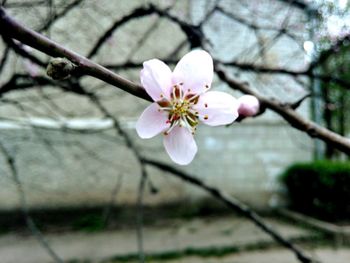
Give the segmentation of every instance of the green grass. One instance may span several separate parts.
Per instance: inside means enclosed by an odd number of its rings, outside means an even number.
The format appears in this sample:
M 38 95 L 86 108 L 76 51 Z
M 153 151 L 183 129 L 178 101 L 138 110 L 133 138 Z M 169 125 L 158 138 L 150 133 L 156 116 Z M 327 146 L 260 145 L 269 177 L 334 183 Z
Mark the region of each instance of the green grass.
M 246 252 L 260 250 L 266 250 L 274 248 L 281 247 L 273 241 L 263 241 L 265 242 L 260 242 L 242 246 L 224 246 L 218 247 L 196 248 L 192 248 L 190 247 L 183 250 L 175 251 L 167 251 L 160 253 L 149 253 L 145 255 L 146 262 L 150 262 L 157 261 L 157 262 L 170 261 L 193 256 L 204 258 L 218 258 L 237 253 L 242 252 Z M 290 240 L 294 243 L 303 244 L 321 245 L 329 245 L 330 243 L 329 239 L 327 239 L 322 235 L 316 235 L 311 237 L 307 237 Z M 107 260 L 102 261 L 101 263 L 117 263 L 138 262 L 139 255 L 135 253 L 131 254 L 123 255 L 113 257 Z M 74 260 L 68 263 L 91 263 L 88 261 L 84 261 Z

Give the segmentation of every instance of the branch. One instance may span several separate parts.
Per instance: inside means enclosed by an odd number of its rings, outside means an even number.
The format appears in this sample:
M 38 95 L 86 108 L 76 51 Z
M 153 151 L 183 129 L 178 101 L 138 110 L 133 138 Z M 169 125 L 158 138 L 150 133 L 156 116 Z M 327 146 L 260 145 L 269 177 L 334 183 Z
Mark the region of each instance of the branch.
M 234 61 L 225 62 L 218 60 L 214 61 L 226 66 L 230 66 L 238 68 L 244 71 L 252 71 L 257 73 L 276 74 L 280 74 L 289 75 L 294 77 L 299 76 L 306 76 L 314 78 L 326 82 L 332 82 L 340 85 L 344 88 L 349 90 L 350 82 L 347 81 L 335 76 L 330 76 L 322 74 L 317 74 L 312 71 L 312 64 L 308 69 L 304 70 L 295 70 L 283 68 L 276 68 L 268 67 L 260 65 L 255 65 L 251 63 L 245 63 Z
M 304 70 L 295 70 L 283 68 L 276 68 L 268 67 L 261 65 L 255 65 L 251 63 L 246 63 L 234 61 L 224 62 L 220 60 L 215 59 L 214 63 L 219 64 L 217 63 L 227 66 L 239 68 L 239 70 L 246 71 L 251 71 L 256 73 L 269 74 L 279 74 L 288 75 L 294 77 L 302 76 L 306 76 L 317 79 L 327 83 L 331 82 L 335 83 L 339 85 L 345 89 L 350 90 L 350 82 L 335 76 L 330 76 L 321 74 L 317 74 L 309 70 L 310 69 Z M 127 62 L 116 64 L 108 64 L 102 65 L 111 70 L 117 70 L 127 69 L 142 68 L 142 62 L 137 62 L 127 61 Z M 178 62 L 172 59 L 166 58 L 162 58 L 161 60 L 168 65 L 174 65 Z
M 21 0 L 20 0 L 16 2 L 12 1 L 9 3 L 5 3 L 8 1 L 4 0 L 3 0 L 2 5 L 5 6 L 7 7 L 5 8 L 30 8 L 34 7 L 41 6 L 47 3 L 47 0 L 27 1 L 29 2 L 24 2 Z
M 6 63 L 9 56 L 9 51 L 10 51 L 9 47 L 6 47 L 3 53 L 2 57 L 0 61 L 0 73 L 1 73 Z
M 295 0 L 278 0 L 281 2 L 287 3 L 302 10 L 308 11 L 310 8 L 308 4 L 304 2 L 306 2 L 307 1 Z
M 149 100 L 150 98 L 141 86 L 127 80 L 84 57 L 29 29 L 18 23 L 12 18 L 6 14 L 5 10 L 1 7 L 0 12 L 0 34 L 6 37 L 16 39 L 27 45 L 39 50 L 50 56 L 57 57 L 63 57 L 69 60 L 77 66 L 77 70 L 74 74 L 92 76 L 106 82 L 138 97 Z M 130 137 L 121 128 L 118 120 L 111 114 L 110 114 L 97 97 L 90 93 L 86 94 L 95 105 L 103 112 L 105 116 L 113 119 L 113 124 L 115 129 L 120 135 L 124 137 L 126 145 L 132 150 L 141 166 L 142 177 L 146 179 L 146 173 L 145 164 L 154 165 L 161 169 L 175 173 L 182 179 L 197 186 L 202 188 L 227 205 L 232 209 L 241 213 L 254 222 L 262 229 L 280 243 L 293 251 L 301 262 L 306 263 L 313 262 L 304 253 L 282 237 L 269 226 L 262 222 L 261 218 L 244 205 L 237 200 L 226 195 L 215 188 L 209 186 L 197 179 L 183 173 L 169 166 L 145 159 L 141 156 Z M 153 12 L 172 21 L 181 27 L 192 47 L 198 46 L 202 46 L 203 34 L 200 26 L 195 26 L 182 21 L 162 10 L 153 9 Z M 106 37 L 102 37 L 101 43 L 105 42 Z M 90 53 L 94 54 L 95 51 Z
M 13 51 L 24 58 L 26 58 L 33 62 L 41 67 L 45 67 L 46 65 L 46 63 L 42 61 L 24 49 L 22 44 L 18 42 L 16 43 L 14 40 L 3 35 L 2 36 L 2 37 L 4 41 L 7 45 L 7 47 L 9 47 L 13 49 Z
M 114 23 L 97 41 L 89 53 L 87 57 L 90 58 L 97 54 L 98 51 L 103 44 L 103 43 L 107 41 L 109 37 L 111 37 L 114 32 L 117 28 L 133 19 L 139 18 L 155 13 L 153 6 L 149 6 L 151 7 L 142 7 L 134 9 L 131 13 L 114 22 Z
M 350 155 L 350 139 L 349 139 L 318 125 L 315 123 L 304 118 L 299 114 L 289 105 L 284 104 L 274 99 L 267 99 L 251 89 L 248 84 L 240 82 L 228 77 L 225 71 L 218 67 L 217 66 L 216 72 L 221 80 L 228 84 L 232 88 L 240 91 L 246 94 L 251 94 L 258 98 L 263 107 L 267 108 L 275 112 L 285 119 L 290 125 L 297 129 L 306 133 L 311 137 L 320 139 L 329 144 L 348 155 Z
M 262 218 L 253 211 L 247 206 L 236 199 L 223 192 L 216 188 L 206 184 L 201 180 L 175 168 L 166 164 L 153 160 L 143 158 L 142 161 L 147 164 L 156 167 L 161 170 L 168 172 L 186 182 L 196 186 L 204 190 L 214 197 L 222 202 L 226 205 L 231 209 L 246 217 L 252 221 L 253 223 L 283 246 L 293 251 L 296 256 L 301 262 L 306 263 L 317 262 L 308 256 L 301 250 L 287 240 L 277 232 L 270 226 L 264 222 Z
M 98 64 L 64 47 L 44 36 L 20 24 L 5 12 L 4 8 L 0 7 L 0 34 L 6 37 L 13 38 L 46 54 L 53 57 L 62 57 L 66 58 L 75 64 L 78 68 L 76 73 L 80 75 L 89 75 L 121 89 L 140 98 L 147 100 L 152 101 L 150 97 L 142 87 L 118 75 Z
M 14 157 L 10 153 L 4 145 L 0 141 L 0 150 L 3 154 L 8 165 L 14 182 L 17 188 L 19 196 L 22 212 L 28 227 L 39 243 L 43 247 L 56 263 L 63 263 L 63 261 L 56 253 L 51 247 L 41 232 L 35 224 L 31 216 L 30 217 L 29 209 L 27 204 L 23 187 L 19 178 L 17 169 Z
M 6 14 L 5 10 L 1 7 L 0 16 L 1 34 L 7 36 L 14 38 L 53 57 L 64 57 L 68 59 L 78 66 L 78 74 L 93 76 L 138 97 L 151 101 L 151 99 L 141 86 L 123 78 L 100 65 L 70 50 L 65 48 L 45 37 L 23 26 L 18 23 Z M 294 111 L 291 107 L 287 107 L 276 101 L 267 99 L 254 92 L 246 85 L 227 77 L 225 72 L 221 70 L 217 70 L 218 76 L 232 88 L 240 90 L 245 93 L 255 95 L 262 103 L 266 107 L 274 111 L 280 115 L 294 127 L 309 134 L 311 137 L 318 138 L 335 147 L 347 154 L 350 154 L 350 140 L 326 129 L 310 121 L 306 120 Z M 157 10 L 157 13 L 162 11 Z
M 0 87 L 0 99 L 2 95 L 8 92 L 18 90 L 22 90 L 39 86 L 46 86 L 55 85 L 66 91 L 73 92 L 77 94 L 85 94 L 78 82 L 74 78 L 67 80 L 56 81 L 46 77 L 41 76 L 33 77 L 29 75 L 23 74 L 14 74 L 9 80 Z
M 15 52 L 23 57 L 28 59 L 34 63 L 42 67 L 46 67 L 46 63 L 41 61 L 41 60 L 28 52 L 20 45 L 22 44 L 16 43 L 11 39 L 4 36 L 3 35 L 3 39 L 7 46 L 7 51 L 10 46 Z M 50 28 L 50 26 L 54 23 L 59 19 L 63 17 L 71 10 L 83 1 L 81 0 L 76 0 L 70 4 L 66 7 L 60 12 L 56 14 L 51 18 L 50 17 L 49 21 L 42 26 L 37 29 L 37 32 L 41 32 Z M 32 7 L 37 4 L 41 5 L 46 3 L 46 0 L 38 3 L 31 2 L 25 3 L 22 4 L 28 4 L 28 7 Z M 0 72 L 1 70 L 1 65 L 0 67 Z
M 136 226 L 137 234 L 137 243 L 138 247 L 139 261 L 140 263 L 144 263 L 145 262 L 144 243 L 143 222 L 144 218 L 144 207 L 143 202 L 146 183 L 148 178 L 147 174 L 143 172 L 141 176 L 138 189 L 137 206 L 137 228 Z M 141 162 L 142 169 L 145 170 L 145 165 Z
M 100 102 L 98 98 L 95 94 L 86 92 L 87 97 L 88 96 L 92 103 L 94 103 L 105 116 L 105 117 L 109 118 L 113 121 L 113 125 L 115 130 L 118 134 L 124 138 L 125 144 L 133 153 L 138 162 L 140 166 L 141 174 L 140 182 L 138 190 L 137 207 L 138 205 L 137 228 L 137 242 L 139 254 L 139 262 L 144 263 L 145 261 L 144 247 L 143 240 L 144 242 L 143 233 L 143 215 L 144 217 L 143 208 L 143 201 L 144 191 L 145 185 L 149 177 L 147 172 L 146 167 L 138 150 L 136 146 L 129 135 L 123 130 L 118 119 L 111 114 L 109 112 L 104 105 Z
M 308 93 L 306 94 L 296 101 L 288 105 L 294 110 L 296 110 L 307 98 L 311 97 L 311 93 Z
M 186 36 L 190 44 L 191 48 L 199 47 L 203 45 L 204 35 L 200 26 L 192 25 L 184 21 L 180 20 L 176 17 L 168 13 L 168 9 L 162 10 L 158 8 L 154 5 L 151 4 L 147 7 L 142 7 L 134 9 L 131 13 L 114 22 L 112 26 L 100 37 L 89 53 L 87 57 L 91 58 L 96 55 L 98 51 L 101 47 L 112 35 L 118 28 L 131 20 L 139 18 L 153 14 L 157 14 L 159 16 L 167 19 L 177 24 L 182 30 Z
M 75 7 L 79 5 L 83 0 L 75 0 L 75 1 L 71 3 L 60 12 L 56 14 L 52 15 L 54 16 L 50 18 L 49 21 L 39 28 L 37 31 L 41 32 L 42 31 L 49 29 L 51 25 L 59 19 L 63 17 L 70 11 Z

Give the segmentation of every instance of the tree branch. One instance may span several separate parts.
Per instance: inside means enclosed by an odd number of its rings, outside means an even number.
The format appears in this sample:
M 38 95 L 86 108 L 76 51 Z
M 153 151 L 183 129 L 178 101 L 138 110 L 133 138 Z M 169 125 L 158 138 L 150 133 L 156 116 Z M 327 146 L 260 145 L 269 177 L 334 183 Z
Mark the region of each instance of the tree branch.
M 9 56 L 9 51 L 10 51 L 9 47 L 6 47 L 3 53 L 2 57 L 0 61 L 0 73 L 1 73 L 4 67 Z
M 66 58 L 75 64 L 76 64 L 78 69 L 76 73 L 80 75 L 88 75 L 106 82 L 142 99 L 152 101 L 149 96 L 142 87 L 118 75 L 98 64 L 64 47 L 44 36 L 20 24 L 5 12 L 4 8 L 0 7 L 0 34 L 6 37 L 13 38 L 46 54 L 53 57 L 62 57 Z
M 4 145 L 0 141 L 0 150 L 4 156 L 15 184 L 16 185 L 19 196 L 21 208 L 24 217 L 27 225 L 29 229 L 35 237 L 39 243 L 46 251 L 56 263 L 63 263 L 63 261 L 58 255 L 51 247 L 34 222 L 29 212 L 29 210 L 25 196 L 25 193 L 23 187 L 19 178 L 17 168 L 14 157 L 10 153 Z
M 128 22 L 133 19 L 139 18 L 155 13 L 154 6 L 149 6 L 151 7 L 142 7 L 134 9 L 131 13 L 114 22 L 114 23 L 97 41 L 87 56 L 89 58 L 91 58 L 96 55 L 98 51 L 103 44 L 103 43 L 107 41 L 109 37 L 111 37 L 115 30 L 124 24 Z
M 146 164 L 156 167 L 161 170 L 168 172 L 186 182 L 196 186 L 204 190 L 214 197 L 222 202 L 226 205 L 231 209 L 235 211 L 249 219 L 257 226 L 262 230 L 269 235 L 276 241 L 280 244 L 287 248 L 291 250 L 301 262 L 306 263 L 317 262 L 308 256 L 300 249 L 291 243 L 282 236 L 277 232 L 270 226 L 264 222 L 262 218 L 253 211 L 247 206 L 238 200 L 232 197 L 216 188 L 206 184 L 201 180 L 195 177 L 173 167 L 163 163 L 153 160 L 143 158 L 142 161 Z
M 47 23 L 46 23 L 41 27 L 36 31 L 40 31 L 39 32 L 46 30 L 50 28 L 50 26 L 60 18 L 64 17 L 67 13 L 75 7 L 79 5 L 83 0 L 75 0 L 75 1 L 71 3 L 60 12 L 56 14 L 53 15 L 53 17 L 51 17 Z
M 349 139 L 327 129 L 322 127 L 315 123 L 304 118 L 299 114 L 289 105 L 284 104 L 274 99 L 268 99 L 262 96 L 258 93 L 254 91 L 245 83 L 240 82 L 228 77 L 227 73 L 219 66 L 217 66 L 216 71 L 220 79 L 226 83 L 232 88 L 240 91 L 246 94 L 253 95 L 258 98 L 262 106 L 271 110 L 277 113 L 282 117 L 292 126 L 297 129 L 306 133 L 311 137 L 320 139 L 329 144 L 350 156 L 350 139 Z
M 83 74 L 92 76 L 104 81 L 138 97 L 151 101 L 151 99 L 141 86 L 123 78 L 100 65 L 72 51 L 67 49 L 45 37 L 21 25 L 9 16 L 8 16 L 3 8 L 0 8 L 0 16 L 1 34 L 10 37 L 14 38 L 53 57 L 65 57 L 77 65 L 78 70 L 78 74 Z M 245 93 L 254 95 L 261 101 L 262 105 L 274 111 L 280 115 L 294 127 L 305 132 L 314 138 L 318 138 L 335 147 L 346 154 L 350 154 L 350 140 L 326 129 L 313 122 L 307 120 L 298 114 L 289 106 L 284 105 L 274 100 L 269 100 L 254 92 L 246 85 L 235 80 L 229 78 L 224 71 L 217 69 L 217 73 L 221 79 L 225 82 L 232 88 L 240 90 Z
M 214 61 L 226 66 L 230 66 L 238 68 L 244 71 L 252 71 L 257 73 L 276 74 L 282 74 L 292 76 L 294 77 L 299 76 L 307 76 L 313 78 L 318 79 L 325 82 L 332 82 L 340 85 L 344 88 L 350 90 L 349 85 L 350 87 L 350 82 L 335 76 L 330 75 L 330 76 L 322 74 L 317 74 L 312 71 L 313 66 L 311 64 L 308 69 L 304 70 L 294 70 L 283 68 L 277 68 L 267 67 L 260 65 L 255 65 L 251 63 L 245 63 L 234 61 L 225 62 L 218 60 Z

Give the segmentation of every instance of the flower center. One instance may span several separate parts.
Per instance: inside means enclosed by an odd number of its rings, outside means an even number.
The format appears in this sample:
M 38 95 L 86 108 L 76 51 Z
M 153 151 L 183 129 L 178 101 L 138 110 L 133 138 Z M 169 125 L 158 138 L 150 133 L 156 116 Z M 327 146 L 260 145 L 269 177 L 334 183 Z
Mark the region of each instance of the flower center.
M 174 103 L 173 108 L 170 112 L 170 114 L 178 115 L 179 116 L 187 114 L 190 108 L 190 105 L 188 101 L 184 100 L 185 101 L 178 101 Z
M 192 108 L 198 102 L 199 96 L 191 93 L 189 89 L 187 93 L 182 91 L 182 90 L 178 85 L 174 85 L 171 96 L 170 101 L 166 100 L 159 101 L 158 103 L 161 107 L 160 109 L 168 112 L 168 118 L 167 123 L 170 123 L 170 127 L 163 133 L 166 135 L 177 125 L 185 127 L 193 134 L 195 133 L 196 127 L 198 124 L 198 112 Z M 183 85 L 182 83 L 179 85 Z

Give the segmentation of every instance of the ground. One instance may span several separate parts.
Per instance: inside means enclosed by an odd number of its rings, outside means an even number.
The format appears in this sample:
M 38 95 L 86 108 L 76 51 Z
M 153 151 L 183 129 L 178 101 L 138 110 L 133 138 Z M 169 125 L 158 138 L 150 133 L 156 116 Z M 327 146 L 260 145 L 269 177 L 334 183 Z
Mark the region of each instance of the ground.
M 298 262 L 291 252 L 279 246 L 268 236 L 262 232 L 254 225 L 243 218 L 225 216 L 223 217 L 213 217 L 185 219 L 174 219 L 154 223 L 143 228 L 144 246 L 147 256 L 147 262 L 221 262 L 235 262 L 239 263 L 252 262 L 266 263 L 273 262 L 294 263 Z M 136 230 L 133 226 L 113 230 L 93 232 L 72 231 L 64 233 L 49 233 L 45 235 L 55 251 L 67 262 L 137 262 L 137 245 Z M 332 246 L 333 242 L 317 231 L 307 229 L 282 219 L 274 217 L 275 218 L 266 218 L 267 222 L 275 227 L 284 236 L 305 248 L 307 252 L 323 262 L 342 263 L 348 263 L 350 256 L 350 249 L 345 246 L 336 248 Z M 42 248 L 34 237 L 28 234 L 8 233 L 0 237 L 0 255 L 2 263 L 41 263 L 52 262 L 46 251 Z

